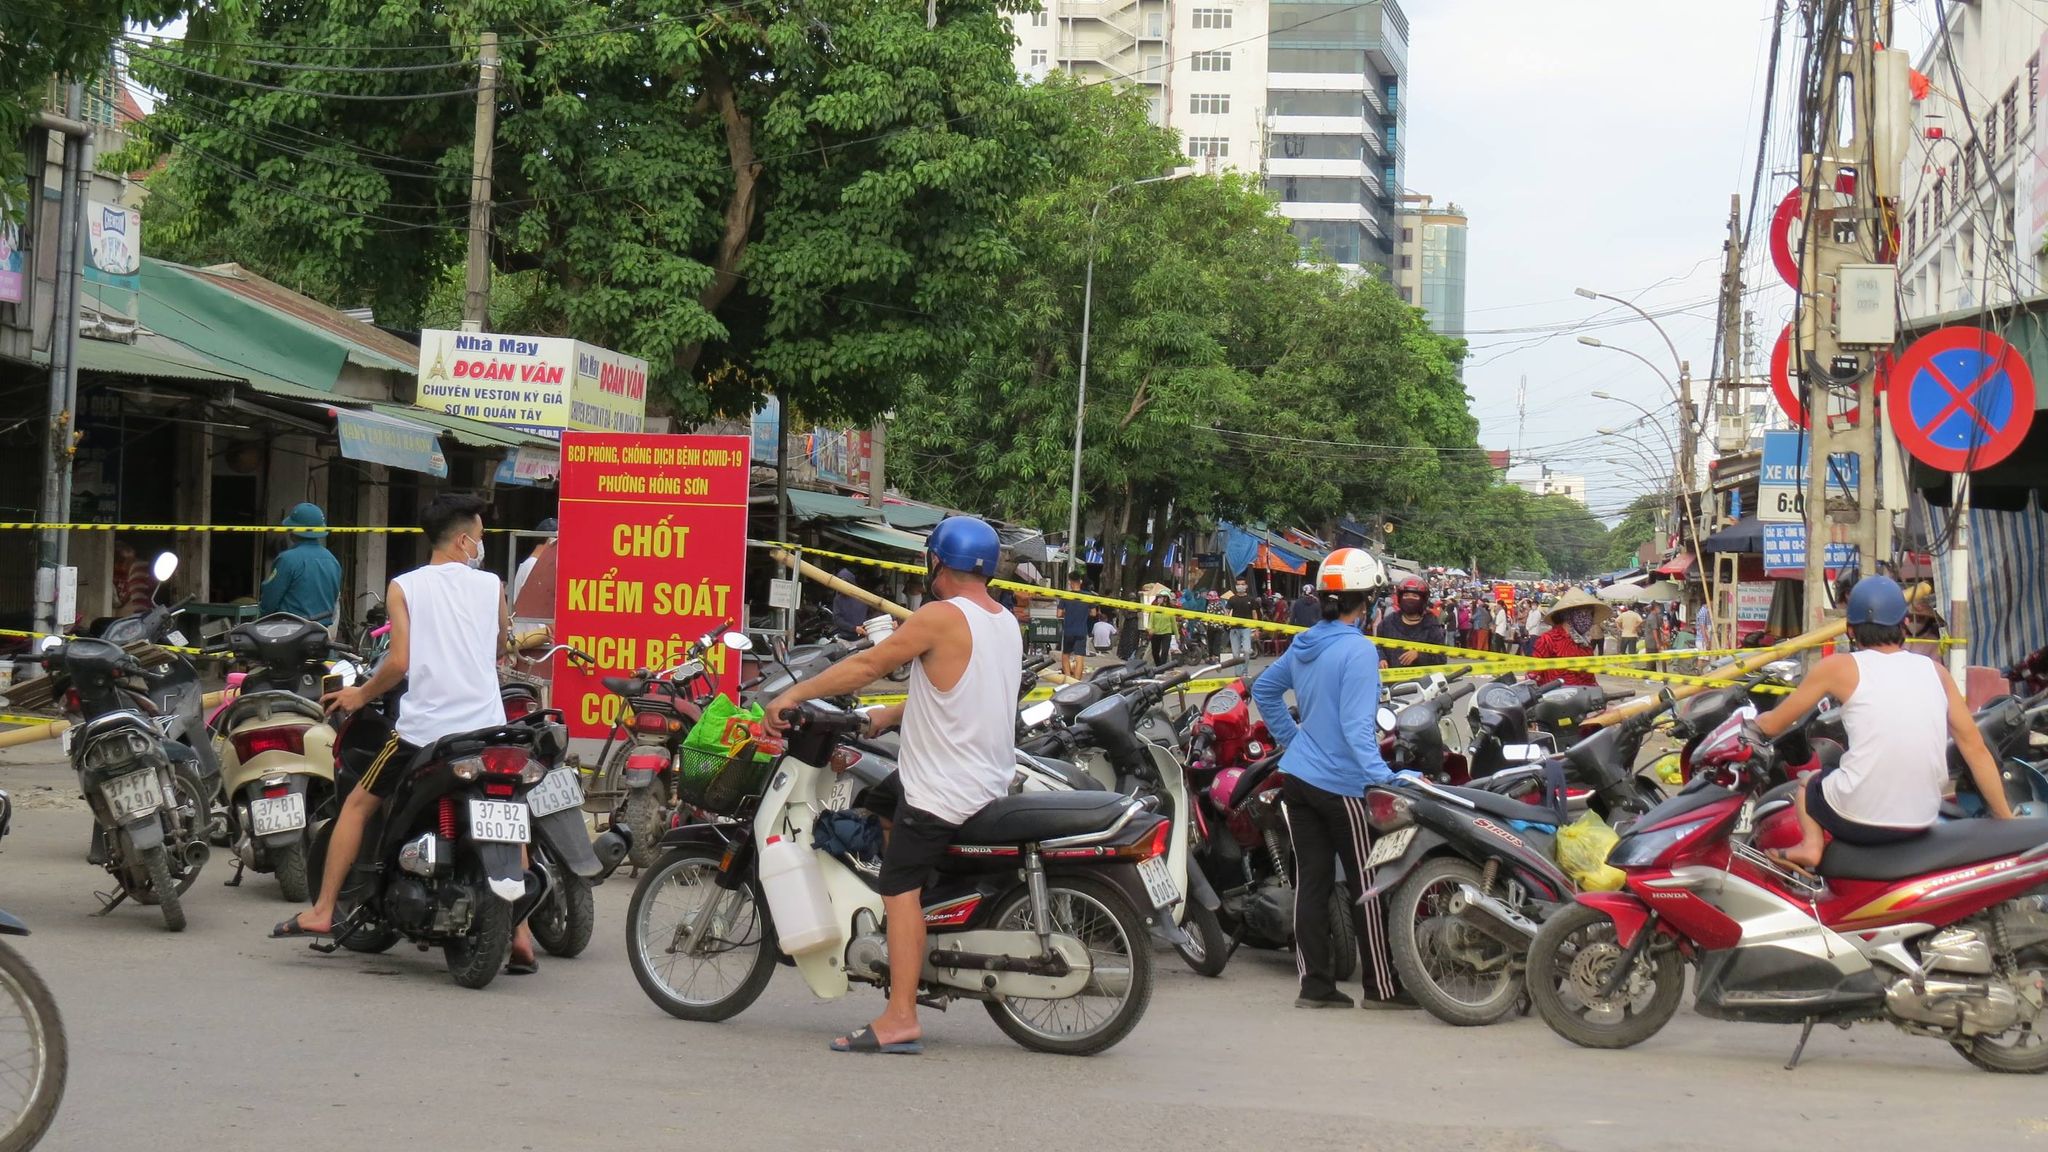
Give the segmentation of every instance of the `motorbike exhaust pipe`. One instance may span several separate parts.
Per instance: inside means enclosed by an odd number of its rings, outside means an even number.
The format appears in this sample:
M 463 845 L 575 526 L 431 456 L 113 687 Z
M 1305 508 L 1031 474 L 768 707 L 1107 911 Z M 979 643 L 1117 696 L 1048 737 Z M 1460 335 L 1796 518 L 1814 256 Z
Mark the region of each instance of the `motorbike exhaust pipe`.
M 1524 951 L 1533 940 L 1540 926 L 1496 897 L 1486 896 L 1470 884 L 1460 884 L 1455 893 L 1446 901 L 1446 910 L 1466 924 L 1513 948 Z
M 203 867 L 210 857 L 210 846 L 203 840 L 195 839 L 187 842 L 183 854 L 187 868 L 197 870 Z
M 601 871 L 592 883 L 601 883 L 611 875 L 630 853 L 633 837 L 631 829 L 624 825 L 615 825 L 592 841 L 592 848 L 601 866 Z

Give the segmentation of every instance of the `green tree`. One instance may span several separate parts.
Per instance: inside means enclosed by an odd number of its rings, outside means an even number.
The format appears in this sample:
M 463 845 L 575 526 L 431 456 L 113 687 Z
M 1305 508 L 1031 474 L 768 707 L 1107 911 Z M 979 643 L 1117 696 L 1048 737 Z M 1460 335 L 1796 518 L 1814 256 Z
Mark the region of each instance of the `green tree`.
M 0 139 L 9 143 L 0 150 L 0 189 L 16 189 L 28 178 L 24 151 L 17 144 L 30 126 L 30 116 L 41 107 L 53 80 L 90 82 L 111 65 L 113 45 L 130 23 L 159 23 L 175 16 L 186 6 L 183 0 L 9 0 L 0 6 Z M 0 216 L 15 214 L 22 208 L 0 192 Z
M 508 319 L 529 332 L 568 334 L 648 358 L 659 398 L 682 417 L 747 410 L 763 388 L 780 388 L 812 418 L 867 418 L 895 404 L 902 379 L 958 363 L 978 342 L 961 309 L 983 300 L 982 282 L 1017 262 L 1010 217 L 1021 188 L 1043 182 L 1067 105 L 1055 93 L 1018 84 L 1000 11 L 982 0 L 938 0 L 931 28 L 924 5 L 812 0 L 802 5 L 733 4 L 679 16 L 655 0 L 239 0 L 194 14 L 185 42 L 137 54 L 135 74 L 164 95 L 128 160 L 168 154 L 148 226 L 153 250 L 189 260 L 234 259 L 327 300 L 372 305 L 387 323 L 415 324 L 464 251 L 478 31 L 503 34 L 494 171 L 494 262 L 501 272 L 531 276 Z
M 1638 556 L 1641 546 L 1655 539 L 1671 503 L 1669 496 L 1661 493 L 1648 493 L 1639 497 L 1630 504 L 1622 520 L 1610 529 L 1601 565 L 1602 569 L 1609 571 L 1633 567 L 1639 562 Z

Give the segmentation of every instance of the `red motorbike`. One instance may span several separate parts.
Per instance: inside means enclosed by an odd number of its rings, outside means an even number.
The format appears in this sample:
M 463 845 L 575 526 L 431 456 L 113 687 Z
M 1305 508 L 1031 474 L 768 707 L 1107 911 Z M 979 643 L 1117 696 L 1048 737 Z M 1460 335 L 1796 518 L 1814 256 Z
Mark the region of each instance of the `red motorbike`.
M 1804 767 L 1814 760 L 1807 735 L 1797 728 L 1770 747 L 1755 747 L 1742 737 L 1746 709 L 1722 722 L 1694 751 L 1695 774 L 1682 791 L 1635 822 L 1609 853 L 1608 862 L 1627 876 L 1622 891 L 1582 893 L 1546 921 L 1529 949 L 1527 980 L 1532 1003 L 1556 1032 L 1582 1047 L 1623 1049 L 1651 1037 L 1673 1016 L 1683 995 L 1686 966 L 1696 966 L 1696 1008 L 1709 1018 L 1805 1025 L 1787 1068 L 1795 1067 L 1815 1023 L 1889 1022 L 1909 1033 L 1945 1041 L 1979 1069 L 2015 1073 L 2048 1072 L 2048 833 L 2048 820 L 1961 820 L 1937 824 L 1921 837 L 1880 848 L 1830 843 L 1815 876 L 1783 866 L 1767 855 L 1799 841 L 1790 781 L 1771 787 L 1777 761 Z

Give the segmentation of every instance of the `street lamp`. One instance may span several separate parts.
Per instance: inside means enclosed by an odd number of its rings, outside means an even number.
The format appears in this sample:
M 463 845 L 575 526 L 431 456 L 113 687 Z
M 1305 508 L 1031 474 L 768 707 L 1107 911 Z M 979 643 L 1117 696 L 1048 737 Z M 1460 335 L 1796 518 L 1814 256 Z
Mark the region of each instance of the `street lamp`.
M 1195 174 L 1195 168 L 1183 167 L 1165 175 L 1141 179 L 1110 187 L 1099 196 L 1091 209 L 1084 293 L 1084 308 L 1079 367 L 1070 492 L 1070 519 L 1067 537 L 1068 573 L 1072 573 L 1081 545 L 1079 537 L 1079 508 L 1090 335 L 1092 316 L 1092 285 L 1097 221 L 1103 204 L 1111 195 L 1129 188 L 1181 179 Z
M 1673 392 L 1684 416 L 1682 435 L 1684 450 L 1681 461 L 1684 485 L 1689 493 L 1694 487 L 1693 447 L 1697 438 L 1691 395 L 1689 365 L 1679 355 L 1671 338 L 1653 316 L 1630 301 L 1583 287 L 1573 289 L 1576 295 L 1591 300 L 1605 300 L 1629 309 L 1651 325 L 1666 344 L 1678 374 L 1676 387 L 1672 380 L 1647 359 L 1628 350 L 1602 344 L 1597 338 L 1584 335 L 1578 337 L 1579 342 L 1591 347 L 1607 347 L 1628 353 L 1652 368 Z

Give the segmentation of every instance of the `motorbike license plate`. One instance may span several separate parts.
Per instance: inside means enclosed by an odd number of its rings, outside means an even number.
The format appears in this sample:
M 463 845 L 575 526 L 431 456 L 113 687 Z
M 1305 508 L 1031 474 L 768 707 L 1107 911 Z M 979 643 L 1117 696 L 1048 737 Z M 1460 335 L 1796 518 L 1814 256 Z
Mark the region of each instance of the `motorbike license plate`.
M 833 783 L 827 805 L 828 810 L 843 811 L 851 808 L 858 783 L 854 777 L 841 773 Z
M 537 818 L 580 806 L 584 800 L 575 769 L 563 767 L 551 771 L 528 792 L 526 799 L 532 815 Z
M 1368 871 L 1378 866 L 1398 860 L 1407 850 L 1415 835 L 1416 829 L 1411 826 L 1380 837 L 1372 846 L 1362 867 Z
M 101 787 L 109 808 L 115 819 L 124 820 L 163 806 L 163 797 L 157 772 L 153 768 L 106 780 Z
M 61 754 L 69 757 L 74 740 L 75 730 L 71 728 L 67 728 L 59 734 Z
M 472 839 L 480 841 L 526 844 L 530 842 L 528 807 L 525 803 L 474 799 L 470 803 L 470 826 Z
M 254 835 L 260 837 L 302 829 L 306 824 L 305 794 L 298 793 L 274 798 L 256 798 L 251 805 L 251 819 Z
M 1156 908 L 1166 909 L 1181 898 L 1178 887 L 1174 882 L 1171 872 L 1163 858 L 1155 856 L 1138 862 L 1138 871 L 1149 897 Z

